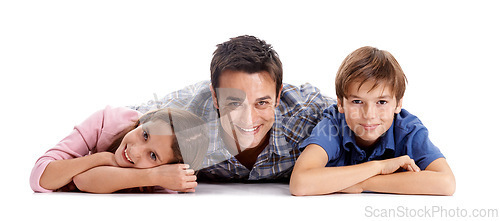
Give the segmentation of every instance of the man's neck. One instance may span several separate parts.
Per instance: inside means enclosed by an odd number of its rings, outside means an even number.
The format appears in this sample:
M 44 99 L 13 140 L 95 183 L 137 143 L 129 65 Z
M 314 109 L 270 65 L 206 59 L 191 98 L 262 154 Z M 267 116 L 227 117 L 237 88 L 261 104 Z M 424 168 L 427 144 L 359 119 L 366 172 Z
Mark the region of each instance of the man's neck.
M 225 145 L 227 150 L 242 164 L 248 169 L 251 170 L 253 167 L 259 155 L 265 148 L 269 144 L 270 132 L 268 132 L 261 142 L 255 147 L 247 148 L 239 153 L 238 150 L 237 145 L 239 145 L 233 138 L 233 137 L 228 134 L 220 127 L 222 139 Z

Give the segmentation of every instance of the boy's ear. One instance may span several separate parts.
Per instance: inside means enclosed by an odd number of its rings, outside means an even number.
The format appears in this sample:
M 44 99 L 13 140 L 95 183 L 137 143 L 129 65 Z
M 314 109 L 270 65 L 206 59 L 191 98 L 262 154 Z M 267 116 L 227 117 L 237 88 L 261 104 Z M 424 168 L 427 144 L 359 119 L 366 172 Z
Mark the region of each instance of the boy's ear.
M 216 93 L 211 83 L 210 85 L 210 89 L 213 101 L 214 107 L 217 109 L 219 109 L 217 98 Z
M 402 108 L 403 98 L 401 98 L 398 102 L 396 108 L 394 112 L 395 114 L 399 114 L 400 113 Z
M 344 113 L 344 110 L 342 104 L 342 99 L 337 97 L 337 106 L 338 110 L 340 113 Z

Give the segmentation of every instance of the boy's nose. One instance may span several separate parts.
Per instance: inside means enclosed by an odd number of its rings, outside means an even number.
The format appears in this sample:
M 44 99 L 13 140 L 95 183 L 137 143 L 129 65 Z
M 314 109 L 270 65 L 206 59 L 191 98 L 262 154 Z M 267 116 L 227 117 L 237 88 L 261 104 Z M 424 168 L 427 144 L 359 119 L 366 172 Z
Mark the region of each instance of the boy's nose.
M 364 113 L 364 118 L 368 119 L 372 119 L 376 117 L 376 112 L 375 108 L 377 108 L 373 105 L 366 105 L 363 112 L 364 112 L 363 115 Z

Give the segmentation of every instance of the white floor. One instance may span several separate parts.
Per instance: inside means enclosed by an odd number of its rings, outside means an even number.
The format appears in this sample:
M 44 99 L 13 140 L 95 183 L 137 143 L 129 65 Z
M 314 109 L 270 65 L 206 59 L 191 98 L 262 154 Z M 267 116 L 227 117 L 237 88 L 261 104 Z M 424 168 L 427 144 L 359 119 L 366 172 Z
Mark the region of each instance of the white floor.
M 103 220 L 107 219 L 120 220 L 168 220 L 174 218 L 178 220 L 271 220 L 277 218 L 291 218 L 298 220 L 317 218 L 335 219 L 340 218 L 352 218 L 356 220 L 415 220 L 432 218 L 439 220 L 446 218 L 453 220 L 498 220 L 498 197 L 481 193 L 476 197 L 459 192 L 452 197 L 436 196 L 417 196 L 365 193 L 361 194 L 334 194 L 322 196 L 300 197 L 294 197 L 289 194 L 288 185 L 275 183 L 253 184 L 230 183 L 226 184 L 214 184 L 200 183 L 196 193 L 180 194 L 103 194 L 69 193 L 30 194 L 22 193 L 16 198 L 11 197 L 2 214 L 6 217 L 15 217 L 21 221 L 36 214 L 41 220 Z

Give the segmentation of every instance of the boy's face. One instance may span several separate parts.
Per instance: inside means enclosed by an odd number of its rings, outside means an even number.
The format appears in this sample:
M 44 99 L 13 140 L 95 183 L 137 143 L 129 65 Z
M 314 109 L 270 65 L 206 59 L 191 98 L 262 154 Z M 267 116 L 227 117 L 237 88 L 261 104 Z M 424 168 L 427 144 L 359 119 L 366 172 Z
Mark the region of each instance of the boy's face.
M 380 84 L 373 88 L 375 81 L 368 81 L 360 86 L 360 82 L 354 82 L 349 85 L 347 93 L 347 97 L 343 98 L 341 102 L 338 98 L 338 111 L 345 114 L 346 121 L 350 129 L 355 133 L 357 146 L 368 147 L 374 144 L 391 126 L 393 122 L 394 114 L 401 112 L 402 100 L 397 102 L 392 90 L 390 87 L 386 87 L 385 84 Z

